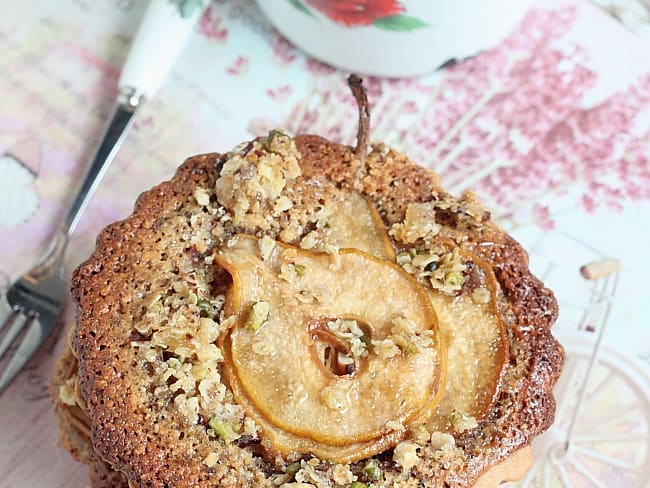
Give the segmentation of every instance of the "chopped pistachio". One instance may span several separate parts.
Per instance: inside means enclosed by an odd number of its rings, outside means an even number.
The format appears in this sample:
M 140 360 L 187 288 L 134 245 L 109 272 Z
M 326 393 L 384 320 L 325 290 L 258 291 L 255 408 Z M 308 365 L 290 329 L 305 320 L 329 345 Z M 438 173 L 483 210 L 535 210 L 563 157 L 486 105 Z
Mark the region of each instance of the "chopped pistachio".
M 357 481 L 353 481 L 350 486 L 350 488 L 368 488 L 368 484 L 364 483 Z
M 392 339 L 393 338 L 389 337 L 383 340 L 372 340 L 371 343 L 373 347 L 374 352 L 380 357 L 385 359 L 394 357 L 398 356 L 402 352 Z
M 196 304 L 199 309 L 199 313 L 200 317 L 214 319 L 217 314 L 217 308 L 210 301 L 203 299 L 198 299 Z
M 382 471 L 377 461 L 371 460 L 364 466 L 363 470 L 364 476 L 371 481 L 377 481 L 381 479 L 382 475 Z
M 274 150 L 274 143 L 277 142 L 278 138 L 288 138 L 288 135 L 280 130 L 276 129 L 269 130 L 269 132 L 264 143 L 268 150 Z
M 192 366 L 191 373 L 194 377 L 200 381 L 204 380 L 209 378 L 212 372 L 209 367 L 208 367 L 203 363 L 199 363 Z
M 291 476 L 294 476 L 301 468 L 301 463 L 299 462 L 295 462 L 290 464 L 289 464 L 286 469 L 285 473 Z
M 446 284 L 451 286 L 458 287 L 462 286 L 465 280 L 464 276 L 460 273 L 455 271 L 454 271 L 447 273 L 445 276 L 445 282 Z
M 246 327 L 251 330 L 256 331 L 268 320 L 270 310 L 270 306 L 268 302 L 260 301 L 253 304 L 246 323 Z
M 306 266 L 299 264 L 295 264 L 294 267 L 296 273 L 299 277 L 304 275 L 305 274 L 307 270 Z
M 331 478 L 334 482 L 336 486 L 355 486 L 354 483 L 355 477 L 354 475 L 348 466 L 341 464 L 336 464 L 332 467 L 331 474 Z
M 199 320 L 199 328 L 197 332 L 196 337 L 203 345 L 207 345 L 216 341 L 219 335 L 219 325 L 214 319 L 206 317 L 201 317 Z
M 221 438 L 224 443 L 229 444 L 236 439 L 238 435 L 229 423 L 225 422 L 221 420 L 214 416 L 208 423 L 209 426 L 219 438 Z

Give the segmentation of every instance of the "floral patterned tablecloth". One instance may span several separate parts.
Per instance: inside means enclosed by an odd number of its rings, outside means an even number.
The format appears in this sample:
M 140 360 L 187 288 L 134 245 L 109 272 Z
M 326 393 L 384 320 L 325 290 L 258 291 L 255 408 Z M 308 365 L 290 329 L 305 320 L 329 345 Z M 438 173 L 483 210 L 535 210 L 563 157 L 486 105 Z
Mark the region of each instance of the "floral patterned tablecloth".
M 647 297 L 648 252 L 650 241 L 650 45 L 586 1 L 541 2 L 498 47 L 419 79 L 367 79 L 373 114 L 372 137 L 396 146 L 421 164 L 436 169 L 452 193 L 474 188 L 500 222 L 529 248 L 532 268 L 556 291 L 561 307 L 558 328 L 595 330 L 606 322 L 589 323 L 597 285 L 579 275 L 581 265 L 607 257 L 621 260 L 618 289 L 605 292 L 612 303 L 605 340 L 650 364 L 650 302 Z M 116 80 L 144 4 L 134 0 L 60 0 L 56 2 L 0 0 L 0 201 L 0 289 L 22 273 L 47 245 L 55 223 L 62 218 L 116 94 Z M 104 225 L 129 214 L 137 194 L 168 177 L 188 154 L 227 150 L 241 141 L 275 127 L 318 133 L 343 142 L 352 143 L 356 128 L 355 110 L 341 73 L 299 52 L 268 25 L 251 1 L 217 0 L 208 9 L 177 66 L 156 98 L 146 103 L 124 145 L 92 201 L 67 255 L 67 274 L 92 251 L 94 237 Z M 53 335 L 0 402 L 0 487 L 88 486 L 86 469 L 74 463 L 61 447 L 46 390 L 55 358 L 63 344 L 60 333 Z

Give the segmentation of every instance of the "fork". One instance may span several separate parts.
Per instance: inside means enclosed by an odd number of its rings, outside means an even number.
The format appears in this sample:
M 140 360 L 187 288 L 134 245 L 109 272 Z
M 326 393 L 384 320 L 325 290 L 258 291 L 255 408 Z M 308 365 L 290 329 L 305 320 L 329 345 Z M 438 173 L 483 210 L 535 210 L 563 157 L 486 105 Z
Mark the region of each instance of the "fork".
M 6 304 L 4 304 L 6 318 L 0 327 L 0 334 L 4 332 L 0 345 L 0 362 L 7 359 L 3 356 L 15 345 L 15 352 L 4 369 L 0 371 L 0 392 L 1 394 L 58 323 L 67 300 L 67 286 L 64 279 L 64 269 L 63 264 L 66 247 L 89 201 L 92 194 L 119 148 L 125 137 L 134 115 L 143 98 L 142 94 L 132 89 L 123 89 L 118 97 L 112 116 L 83 182 L 74 200 L 63 224 L 54 236 L 51 246 L 39 263 L 10 286 L 6 293 Z M 17 338 L 22 335 L 22 339 L 18 343 Z
M 202 8 L 188 10 L 168 0 L 151 0 L 135 37 L 118 82 L 120 89 L 114 108 L 86 175 L 63 223 L 57 231 L 48 250 L 39 263 L 10 286 L 6 292 L 6 301 L 0 295 L 0 395 L 6 389 L 49 334 L 60 322 L 68 296 L 67 285 L 64 278 L 64 257 L 66 248 L 95 189 L 122 144 L 133 121 L 133 117 L 144 99 L 151 98 L 165 79 L 198 19 L 209 2 L 205 2 Z

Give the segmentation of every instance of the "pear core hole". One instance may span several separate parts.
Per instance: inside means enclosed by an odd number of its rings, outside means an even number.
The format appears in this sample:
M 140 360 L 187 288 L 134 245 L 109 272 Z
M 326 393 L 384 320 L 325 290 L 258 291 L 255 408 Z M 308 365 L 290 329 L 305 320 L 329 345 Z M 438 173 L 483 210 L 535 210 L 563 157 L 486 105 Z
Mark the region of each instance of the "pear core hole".
M 336 376 L 345 376 L 352 377 L 356 374 L 360 367 L 360 358 L 355 356 L 352 352 L 349 344 L 329 329 L 327 325 L 329 318 L 321 318 L 310 324 L 309 329 L 313 344 L 312 353 L 318 360 L 326 371 Z M 365 342 L 369 336 L 369 327 L 365 324 L 357 322 L 363 333 L 363 341 Z
M 337 376 L 353 376 L 357 369 L 356 367 L 355 360 L 349 353 L 340 350 L 328 344 L 324 344 L 319 348 L 322 352 L 321 360 L 326 369 Z

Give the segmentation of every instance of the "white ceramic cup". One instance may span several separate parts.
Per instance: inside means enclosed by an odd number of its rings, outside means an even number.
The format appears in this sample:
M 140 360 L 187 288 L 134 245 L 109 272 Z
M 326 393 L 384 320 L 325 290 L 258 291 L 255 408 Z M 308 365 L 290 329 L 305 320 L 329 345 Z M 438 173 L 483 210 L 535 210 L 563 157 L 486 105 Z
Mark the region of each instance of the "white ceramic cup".
M 451 59 L 462 59 L 494 46 L 512 30 L 531 6 L 533 0 L 278 0 L 257 0 L 260 8 L 281 33 L 297 46 L 316 58 L 343 70 L 364 74 L 392 77 L 420 75 L 431 71 Z

